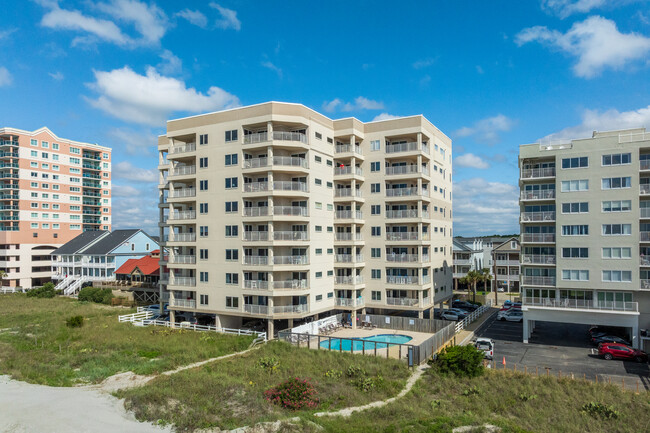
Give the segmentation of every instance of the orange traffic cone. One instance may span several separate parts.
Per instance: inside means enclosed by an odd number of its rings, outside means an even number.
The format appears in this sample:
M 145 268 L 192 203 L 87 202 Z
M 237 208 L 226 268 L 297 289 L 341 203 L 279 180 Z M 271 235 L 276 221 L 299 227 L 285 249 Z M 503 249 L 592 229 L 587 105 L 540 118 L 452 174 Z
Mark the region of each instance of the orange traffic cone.
M 503 359 L 502 364 L 503 365 L 505 366 L 506 364 L 506 360 L 504 355 Z

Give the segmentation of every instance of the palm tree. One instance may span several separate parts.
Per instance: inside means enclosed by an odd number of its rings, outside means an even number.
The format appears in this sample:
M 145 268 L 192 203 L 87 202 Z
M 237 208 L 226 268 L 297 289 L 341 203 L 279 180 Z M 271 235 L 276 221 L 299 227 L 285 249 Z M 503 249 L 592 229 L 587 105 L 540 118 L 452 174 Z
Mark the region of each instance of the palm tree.
M 470 270 L 465 277 L 464 276 L 462 281 L 468 285 L 468 294 L 471 288 L 473 295 L 473 299 L 475 302 L 477 283 L 481 278 L 481 272 L 474 270 Z
M 487 286 L 487 282 L 491 280 L 492 278 L 489 268 L 484 268 L 480 270 L 479 275 L 479 279 L 483 284 L 483 290 L 486 291 Z

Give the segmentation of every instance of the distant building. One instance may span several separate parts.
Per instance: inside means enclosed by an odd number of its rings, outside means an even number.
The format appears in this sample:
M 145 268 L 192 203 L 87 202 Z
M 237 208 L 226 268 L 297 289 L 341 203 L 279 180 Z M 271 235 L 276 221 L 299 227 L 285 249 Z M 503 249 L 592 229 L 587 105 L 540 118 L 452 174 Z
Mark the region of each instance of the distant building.
M 29 288 L 40 286 L 50 280 L 51 270 L 50 254 L 57 248 L 85 231 L 111 230 L 111 148 L 59 138 L 46 127 L 33 131 L 27 131 L 6 127 L 0 129 L 0 269 L 8 274 L 2 282 L 3 286 Z
M 519 292 L 520 258 L 520 245 L 518 237 L 512 237 L 493 248 L 493 271 L 494 279 L 497 290 L 503 289 L 506 292 Z
M 56 289 L 63 290 L 65 294 L 75 294 L 86 282 L 115 280 L 115 271 L 130 259 L 139 259 L 158 249 L 158 244 L 150 236 L 140 229 L 129 229 L 131 230 L 99 231 L 84 232 L 52 253 L 52 279 L 58 282 Z
M 462 287 L 461 279 L 466 276 L 469 271 L 474 270 L 479 271 L 482 269 L 487 268 L 494 282 L 494 265 L 492 252 L 494 248 L 510 238 L 505 237 L 455 237 L 453 240 L 453 268 L 454 290 L 460 290 Z
M 133 300 L 140 303 L 146 303 L 150 304 L 159 302 L 159 288 L 160 278 L 168 278 L 168 272 L 165 267 L 162 274 L 160 271 L 160 250 L 156 249 L 150 253 L 138 259 L 129 259 L 114 272 L 115 277 L 115 281 L 101 286 L 109 286 L 131 292 L 133 296 Z

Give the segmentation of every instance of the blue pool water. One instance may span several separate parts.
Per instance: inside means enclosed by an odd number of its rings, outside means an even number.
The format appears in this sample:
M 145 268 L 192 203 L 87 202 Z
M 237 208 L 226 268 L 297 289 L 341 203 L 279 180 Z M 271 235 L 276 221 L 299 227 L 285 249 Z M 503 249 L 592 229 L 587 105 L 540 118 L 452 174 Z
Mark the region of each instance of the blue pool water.
M 341 345 L 343 351 L 357 350 L 361 351 L 365 345 L 365 350 L 382 349 L 387 347 L 388 343 L 397 344 L 405 344 L 410 341 L 413 337 L 397 334 L 382 334 L 369 337 L 356 339 L 345 339 L 331 338 L 331 350 L 341 350 Z M 322 341 L 320 344 L 321 347 L 326 349 L 330 347 L 330 341 Z

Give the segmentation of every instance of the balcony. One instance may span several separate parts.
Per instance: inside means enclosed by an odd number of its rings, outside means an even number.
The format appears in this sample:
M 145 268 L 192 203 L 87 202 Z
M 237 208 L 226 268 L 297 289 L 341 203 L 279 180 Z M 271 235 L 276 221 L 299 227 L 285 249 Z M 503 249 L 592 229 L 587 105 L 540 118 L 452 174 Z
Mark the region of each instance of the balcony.
M 335 167 L 334 172 L 334 176 L 343 176 L 352 175 L 363 176 L 363 170 L 359 167 L 346 166 L 344 167 Z
M 521 235 L 523 243 L 555 243 L 556 238 L 554 233 L 525 233 Z
M 396 153 L 406 152 L 421 151 L 428 154 L 429 152 L 429 148 L 427 144 L 423 143 L 419 144 L 416 142 L 406 142 L 408 143 L 388 144 L 385 147 L 385 152 L 389 154 Z
M 424 189 L 420 191 L 417 187 L 408 187 L 406 188 L 394 188 L 386 189 L 386 197 L 388 198 L 411 197 L 416 196 L 429 197 L 430 195 L 428 189 Z
M 265 305 L 244 304 L 244 312 L 255 314 L 268 315 L 269 313 L 269 307 Z
M 84 159 L 101 160 L 101 158 L 99 154 L 83 153 L 83 156 L 82 156 Z
M 196 278 L 194 277 L 193 277 L 174 276 L 169 278 L 169 285 L 182 286 L 187 286 L 191 287 L 196 286 Z
M 273 281 L 273 289 L 307 289 L 308 285 L 308 280 L 304 279 L 289 279 L 291 280 L 277 281 Z
M 245 183 L 244 186 L 243 192 L 254 192 L 277 191 L 285 191 L 308 192 L 308 185 L 306 182 L 284 181 L 275 181 L 271 184 L 268 182 L 255 182 Z
M 458 259 L 454 258 L 453 260 L 453 264 L 456 265 L 465 265 L 469 266 L 471 264 L 471 260 L 469 259 Z
M 607 311 L 629 312 L 634 313 L 638 312 L 638 302 L 608 301 L 588 300 L 568 299 L 540 298 L 522 297 L 522 307 L 527 307 L 531 306 L 540 307 L 564 309 Z
M 268 290 L 269 286 L 269 282 L 265 280 L 244 280 L 244 286 L 243 284 L 244 289 L 259 290 Z
M 170 306 L 173 307 L 186 308 L 195 309 L 196 307 L 196 300 L 192 299 L 177 299 L 173 298 L 175 299 L 170 299 Z
M 390 275 L 386 277 L 386 281 L 388 284 L 403 285 L 416 285 L 425 284 L 429 281 L 425 281 L 424 277 L 422 280 L 417 276 L 390 276 Z
M 417 232 L 386 232 L 386 241 L 413 241 L 426 240 L 430 240 L 430 233 L 424 233 L 421 235 Z
M 171 146 L 169 150 L 169 154 L 174 154 L 187 153 L 196 151 L 196 143 L 187 143 L 187 144 Z
M 546 190 L 526 191 L 521 191 L 520 197 L 522 201 L 545 200 L 551 200 L 555 198 L 556 194 L 554 189 L 550 190 Z
M 644 255 L 640 256 L 640 266 L 650 266 L 650 258 Z
M 640 171 L 643 171 L 650 170 L 650 160 L 646 159 L 647 160 L 640 160 Z
M 521 212 L 521 223 L 530 222 L 555 222 L 556 212 L 554 211 L 546 211 L 542 212 Z
M 334 214 L 335 219 L 363 219 L 363 215 L 362 211 L 358 210 L 353 211 L 351 210 L 340 210 L 335 212 L 335 216 Z
M 248 207 L 244 208 L 243 213 L 244 216 L 251 217 L 267 216 L 271 215 L 276 216 L 293 216 L 308 217 L 308 208 L 299 206 L 274 206 L 273 208 L 265 206 L 261 207 Z
M 257 158 L 253 158 L 244 160 L 243 169 L 249 169 L 264 168 L 273 166 L 286 167 L 291 167 L 307 169 L 308 165 L 306 158 L 283 156 L 274 156 L 271 160 L 267 157 Z
M 101 169 L 100 165 L 96 164 L 89 164 L 86 163 L 82 164 L 83 169 L 87 169 L 97 171 L 101 171 Z
M 267 231 L 245 231 L 243 235 L 243 240 L 246 241 L 268 241 L 269 239 L 269 232 Z
M 385 175 L 389 176 L 394 175 L 419 174 L 429 175 L 429 171 L 427 167 L 419 167 L 416 165 L 407 165 L 403 166 L 394 166 L 385 168 Z
M 196 233 L 173 233 L 169 236 L 168 241 L 171 242 L 195 242 L 196 240 Z
M 307 138 L 305 134 L 297 132 L 273 131 L 271 135 L 273 140 L 296 142 L 307 144 Z M 245 134 L 243 142 L 245 144 L 252 144 L 268 142 L 269 140 L 269 136 L 268 132 L 259 132 L 261 133 Z
M 645 219 L 650 218 L 650 207 L 646 208 L 640 208 L 640 218 L 644 218 Z
M 170 255 L 168 262 L 171 264 L 195 264 L 196 262 L 196 256 L 194 255 Z
M 305 265 L 309 264 L 309 260 L 307 255 L 292 255 L 288 256 L 273 256 L 273 265 Z
M 179 176 L 192 175 L 196 173 L 196 165 L 192 165 L 190 166 L 180 166 L 173 169 L 169 175 L 172 176 Z
M 639 185 L 640 191 L 640 195 L 649 195 L 650 193 L 650 184 L 641 184 Z
M 556 277 L 550 276 L 527 276 L 523 275 L 521 279 L 523 285 L 542 286 L 546 286 L 555 287 L 556 281 Z
M 174 212 L 169 215 L 168 220 L 191 220 L 196 219 L 196 211 L 194 210 L 187 210 L 185 211 L 180 211 Z
M 359 241 L 363 240 L 363 236 L 362 233 L 342 233 L 338 232 L 340 233 L 335 233 L 335 241 Z
M 355 197 L 362 198 L 362 194 L 360 189 L 343 188 L 339 188 L 335 190 L 334 197 Z
M 176 189 L 170 192 L 169 197 L 172 198 L 176 198 L 195 197 L 196 195 L 196 189 L 194 188 L 183 188 L 179 189 Z
M 519 260 L 505 259 L 496 259 L 494 263 L 498 266 L 519 266 Z M 456 264 L 456 262 L 453 263 Z
M 416 298 L 402 297 L 387 297 L 385 302 L 389 305 L 404 306 L 417 306 L 419 302 L 420 301 Z
M 641 242 L 650 242 L 650 232 L 648 231 L 642 231 L 639 233 L 640 241 Z
M 267 205 L 262 207 L 245 207 L 243 210 L 243 216 L 254 217 L 264 216 L 268 216 L 270 213 L 270 209 Z
M 402 254 L 390 253 L 386 253 L 386 261 L 394 263 L 415 263 L 419 262 L 419 256 L 416 254 Z
M 353 261 L 353 257 L 355 257 L 351 254 L 336 254 L 334 257 L 334 262 L 337 263 L 352 263 Z
M 548 167 L 544 168 L 521 169 L 521 179 L 529 179 L 548 178 L 555 177 L 556 173 L 555 167 Z
M 336 298 L 336 306 L 345 307 L 359 307 L 364 305 L 364 301 L 362 297 L 357 297 L 359 298 Z
M 335 154 L 350 153 L 354 153 L 360 155 L 362 155 L 361 147 L 357 145 L 345 144 L 337 144 L 335 147 Z
M 640 290 L 650 290 L 650 279 L 641 279 L 640 282 Z
M 304 313 L 309 311 L 308 304 L 299 304 L 301 305 L 273 306 L 273 314 L 297 314 Z
M 522 264 L 528 264 L 551 265 L 556 265 L 556 255 L 526 254 L 522 255 Z
M 308 241 L 308 232 L 304 231 L 273 231 L 273 241 Z
M 385 211 L 385 217 L 388 219 L 393 219 L 414 218 L 418 218 L 418 209 L 404 209 L 402 210 L 389 210 Z M 424 218 L 425 211 L 422 212 Z
M 364 280 L 363 281 L 363 276 L 359 275 L 353 276 L 354 275 L 350 275 L 348 276 L 336 276 L 335 279 L 335 284 L 340 285 L 352 285 L 363 284 Z
M 264 266 L 269 264 L 269 257 L 267 256 L 256 256 L 246 255 L 243 260 L 243 264 L 247 265 Z

